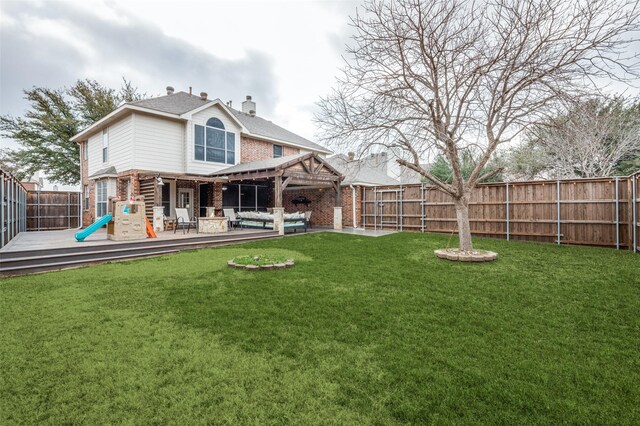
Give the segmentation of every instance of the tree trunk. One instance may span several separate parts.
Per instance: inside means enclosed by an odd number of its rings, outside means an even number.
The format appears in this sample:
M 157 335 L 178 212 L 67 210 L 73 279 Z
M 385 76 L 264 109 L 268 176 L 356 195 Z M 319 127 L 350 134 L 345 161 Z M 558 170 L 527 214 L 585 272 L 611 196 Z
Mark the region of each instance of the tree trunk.
M 457 220 L 459 239 L 459 250 L 468 252 L 473 250 L 472 239 L 469 218 L 469 210 L 468 206 L 469 200 L 468 194 L 454 200 Z

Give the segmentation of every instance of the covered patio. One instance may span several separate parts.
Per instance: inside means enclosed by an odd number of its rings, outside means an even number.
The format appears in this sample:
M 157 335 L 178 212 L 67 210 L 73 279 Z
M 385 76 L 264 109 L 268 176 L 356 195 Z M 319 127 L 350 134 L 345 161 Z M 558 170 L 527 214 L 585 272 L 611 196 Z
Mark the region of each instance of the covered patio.
M 333 206 L 323 206 L 323 210 L 327 210 L 332 207 L 333 229 L 342 229 L 342 197 L 341 182 L 345 177 L 316 153 L 306 153 L 246 163 L 228 168 L 211 175 L 212 178 L 225 178 L 227 183 L 220 189 L 225 193 L 221 196 L 224 208 L 232 208 L 237 211 L 272 209 L 274 217 L 274 227 L 280 234 L 284 234 L 284 228 L 283 224 L 285 208 L 284 200 L 288 200 L 287 207 L 294 206 L 295 210 L 300 210 L 300 203 L 308 210 L 308 205 L 304 199 L 295 200 L 295 192 L 314 190 L 334 193 Z M 253 196 L 256 200 L 254 209 L 251 202 Z

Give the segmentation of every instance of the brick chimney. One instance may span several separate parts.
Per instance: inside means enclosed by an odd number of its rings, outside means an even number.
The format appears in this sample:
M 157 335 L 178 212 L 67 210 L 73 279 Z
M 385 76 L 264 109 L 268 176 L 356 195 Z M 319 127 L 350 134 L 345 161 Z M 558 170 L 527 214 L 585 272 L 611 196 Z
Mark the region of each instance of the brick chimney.
M 254 116 L 256 115 L 256 103 L 252 101 L 252 97 L 250 95 L 246 95 L 246 99 L 242 104 L 242 112 L 249 115 Z

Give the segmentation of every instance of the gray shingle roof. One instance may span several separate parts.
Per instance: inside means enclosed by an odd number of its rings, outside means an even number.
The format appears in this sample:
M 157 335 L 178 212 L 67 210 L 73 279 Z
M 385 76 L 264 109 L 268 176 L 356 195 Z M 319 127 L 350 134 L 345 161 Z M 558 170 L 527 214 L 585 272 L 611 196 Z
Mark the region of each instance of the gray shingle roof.
M 308 140 L 285 129 L 269 121 L 258 116 L 253 116 L 230 108 L 230 110 L 237 119 L 253 134 L 288 142 L 305 147 L 313 151 L 330 152 L 328 149 Z
M 191 95 L 185 92 L 177 92 L 172 95 L 160 96 L 156 98 L 143 99 L 142 101 L 129 102 L 129 105 L 134 105 L 139 107 L 152 109 L 157 111 L 166 112 L 179 115 L 193 110 L 212 101 L 211 100 L 205 101 L 200 98 L 200 96 Z
M 295 144 L 310 149 L 308 150 L 330 153 L 328 149 L 304 138 L 277 125 L 263 118 L 246 114 L 231 108 L 227 108 L 243 126 L 252 134 Z M 191 95 L 185 92 L 177 92 L 173 94 L 146 99 L 129 103 L 131 105 L 168 113 L 179 115 L 186 113 L 214 101 L 210 100 L 202 100 L 199 96 Z
M 308 154 L 296 154 L 292 155 L 280 157 L 238 164 L 211 174 L 210 176 L 226 176 L 224 175 L 239 173 L 256 170 L 263 170 L 275 168 L 282 164 L 300 157 L 307 155 Z
M 114 166 L 111 166 L 97 171 L 97 172 L 93 174 L 88 178 L 93 179 L 103 177 L 112 177 L 117 176 L 118 172 Z
M 332 157 L 326 158 L 326 161 L 343 174 L 345 178 L 342 183 L 344 185 L 354 184 L 377 185 L 396 185 L 400 183 L 387 175 L 382 171 L 374 167 L 365 160 L 359 160 L 349 161 L 345 155 L 340 154 Z

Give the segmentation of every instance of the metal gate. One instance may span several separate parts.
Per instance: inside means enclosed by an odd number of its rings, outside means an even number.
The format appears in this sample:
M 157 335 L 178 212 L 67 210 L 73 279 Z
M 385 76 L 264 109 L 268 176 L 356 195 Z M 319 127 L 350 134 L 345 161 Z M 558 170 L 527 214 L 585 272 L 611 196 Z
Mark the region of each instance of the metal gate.
M 374 189 L 374 229 L 391 229 L 402 230 L 402 189 L 388 189 L 380 190 Z

